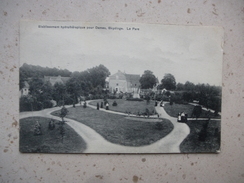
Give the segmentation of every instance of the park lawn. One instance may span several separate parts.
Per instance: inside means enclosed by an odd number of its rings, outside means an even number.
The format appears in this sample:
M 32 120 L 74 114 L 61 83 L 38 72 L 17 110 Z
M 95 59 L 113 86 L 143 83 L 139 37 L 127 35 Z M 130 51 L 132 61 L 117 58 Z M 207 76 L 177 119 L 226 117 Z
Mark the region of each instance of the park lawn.
M 212 152 L 216 152 L 221 149 L 220 148 L 220 120 L 210 120 L 205 132 L 204 131 L 204 125 L 207 125 L 207 120 L 191 120 L 186 123 L 190 128 L 190 133 L 183 141 L 180 145 L 180 148 L 181 152 L 186 153 L 193 153 Z
M 66 118 L 70 118 L 80 122 L 92 128 L 107 140 L 110 142 L 126 146 L 139 146 L 148 145 L 153 143 L 159 140 L 164 137 L 172 131 L 173 127 L 172 123 L 166 119 L 158 119 L 158 122 L 145 122 L 143 117 L 143 122 L 141 121 L 133 120 L 129 119 L 124 116 L 116 114 L 113 114 L 98 110 L 87 107 L 88 108 L 78 107 L 74 108 L 68 108 L 69 112 Z M 57 111 L 52 114 L 57 115 L 58 113 Z
M 69 126 L 66 124 L 63 125 L 65 133 L 64 136 L 63 141 L 60 132 L 60 123 L 54 119 L 55 123 L 55 129 L 52 130 L 48 129 L 48 125 L 50 120 L 49 118 L 37 117 L 30 117 L 28 118 L 20 119 L 20 144 L 19 148 L 20 152 L 24 152 L 33 153 L 33 152 L 40 153 L 79 153 L 83 152 L 86 148 L 86 144 L 82 138 Z M 38 120 L 41 126 L 42 135 L 34 135 L 34 127 L 36 123 L 37 119 Z
M 113 111 L 126 113 L 130 112 L 132 114 L 138 114 L 138 112 L 143 113 L 146 111 L 146 107 L 149 110 L 150 114 L 154 114 L 155 112 L 155 104 L 152 100 L 148 105 L 147 103 L 144 99 L 144 101 L 130 101 L 123 99 L 107 99 L 107 100 L 109 103 L 109 109 Z M 97 100 L 89 102 L 89 104 L 96 106 L 98 102 L 100 107 L 101 106 L 101 102 L 105 102 L 101 99 L 99 100 Z M 116 106 L 112 106 L 112 105 L 114 101 L 116 101 L 118 105 Z M 105 109 L 105 106 L 104 107 Z
M 166 103 L 164 107 L 164 108 L 168 115 L 172 116 L 173 117 L 178 117 L 178 115 L 180 112 L 184 112 L 184 113 L 188 114 L 188 117 L 191 117 L 192 112 L 194 108 L 194 106 L 189 104 L 175 104 L 171 105 L 168 103 Z M 207 114 L 208 114 L 206 110 L 202 109 L 202 114 L 201 112 L 200 118 L 207 118 Z M 210 118 L 213 118 L 220 119 L 220 116 L 215 116 L 212 112 L 210 115 Z

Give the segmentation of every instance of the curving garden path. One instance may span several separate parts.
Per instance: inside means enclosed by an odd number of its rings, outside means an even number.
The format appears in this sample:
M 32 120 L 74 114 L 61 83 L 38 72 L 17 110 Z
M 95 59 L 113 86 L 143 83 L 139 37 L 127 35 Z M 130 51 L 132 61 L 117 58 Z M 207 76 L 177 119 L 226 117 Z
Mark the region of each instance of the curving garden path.
M 71 127 L 83 138 L 87 145 L 86 150 L 82 153 L 180 153 L 179 145 L 186 137 L 190 133 L 189 127 L 185 124 L 177 122 L 177 119 L 169 116 L 162 107 L 157 106 L 155 108 L 160 116 L 160 118 L 165 118 L 170 120 L 174 126 L 174 129 L 165 137 L 154 143 L 150 145 L 143 146 L 137 147 L 124 146 L 111 143 L 106 140 L 99 134 L 91 128 L 81 123 L 71 119 L 65 118 L 66 123 Z M 45 109 L 41 111 L 31 112 L 24 112 L 20 113 L 20 119 L 24 118 L 37 116 L 44 117 L 52 118 L 60 121 L 60 117 L 54 116 L 50 114 L 55 111 L 60 109 L 60 107 L 56 107 L 49 109 Z M 123 115 L 125 115 L 123 112 L 122 114 L 112 111 L 112 113 Z M 65 107 L 72 107 L 72 105 Z M 107 112 L 106 110 L 103 111 Z

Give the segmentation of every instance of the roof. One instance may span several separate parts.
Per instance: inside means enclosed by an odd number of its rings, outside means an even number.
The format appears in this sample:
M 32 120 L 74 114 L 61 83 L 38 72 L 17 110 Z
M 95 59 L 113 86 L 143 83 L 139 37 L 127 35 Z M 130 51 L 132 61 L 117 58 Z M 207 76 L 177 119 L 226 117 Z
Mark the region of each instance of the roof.
M 118 72 L 114 74 L 109 77 L 109 80 L 115 80 L 113 79 L 120 80 L 126 80 L 126 81 L 131 83 L 132 84 L 139 84 L 140 76 L 140 75 L 133 74 L 129 74 L 123 73 L 119 70 Z
M 24 85 L 23 88 L 29 88 L 30 87 L 27 81 L 24 81 Z
M 109 80 L 113 79 L 120 80 L 126 80 L 125 73 L 123 73 L 119 70 L 118 72 L 110 76 L 109 75 Z
M 44 81 L 49 81 L 50 82 L 52 86 L 56 84 L 57 83 L 67 84 L 65 83 L 71 78 L 69 77 L 61 77 L 60 75 L 58 76 L 44 76 Z
M 135 84 L 139 84 L 140 76 L 141 75 L 129 74 L 125 74 L 125 75 L 127 82 L 129 82 L 134 85 Z

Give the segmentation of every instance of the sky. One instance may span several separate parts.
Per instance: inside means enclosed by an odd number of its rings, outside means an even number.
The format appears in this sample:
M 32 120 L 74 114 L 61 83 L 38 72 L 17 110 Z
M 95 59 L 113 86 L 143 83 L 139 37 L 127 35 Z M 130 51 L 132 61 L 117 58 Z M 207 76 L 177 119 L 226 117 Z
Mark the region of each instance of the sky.
M 170 73 L 174 75 L 177 82 L 185 83 L 187 81 L 195 83 L 207 83 L 213 85 L 221 86 L 222 80 L 222 58 L 223 52 L 222 48 L 223 32 L 222 28 L 218 27 L 190 26 L 163 25 L 155 24 L 114 23 L 87 23 L 75 22 L 53 21 L 46 22 L 30 21 L 21 22 L 20 37 L 20 66 L 24 63 L 46 67 L 54 67 L 62 69 L 67 69 L 71 71 L 82 71 L 102 64 L 108 68 L 111 74 L 115 73 L 119 70 L 128 74 L 137 74 L 142 75 L 145 70 L 151 70 L 160 81 L 166 73 Z M 38 25 L 45 26 L 59 26 L 59 28 L 39 28 Z M 124 30 L 112 30 L 107 27 L 120 28 Z M 77 28 L 64 28 L 60 26 L 74 26 Z M 87 29 L 87 27 L 93 27 L 93 29 Z M 99 29 L 104 26 L 107 29 Z M 77 27 L 85 27 L 85 29 L 79 28 Z

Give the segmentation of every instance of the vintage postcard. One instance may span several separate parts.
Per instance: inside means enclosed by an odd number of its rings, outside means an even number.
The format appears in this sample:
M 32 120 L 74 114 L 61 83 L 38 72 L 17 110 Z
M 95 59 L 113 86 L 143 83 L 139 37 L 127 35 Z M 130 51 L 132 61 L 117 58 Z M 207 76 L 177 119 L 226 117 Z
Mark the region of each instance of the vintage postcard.
M 20 27 L 20 67 L 19 88 L 20 134 L 19 151 L 25 153 L 216 153 L 220 152 L 221 116 L 222 55 L 223 31 L 221 27 L 207 26 L 190 26 L 125 23 L 89 23 L 65 21 L 22 21 Z

